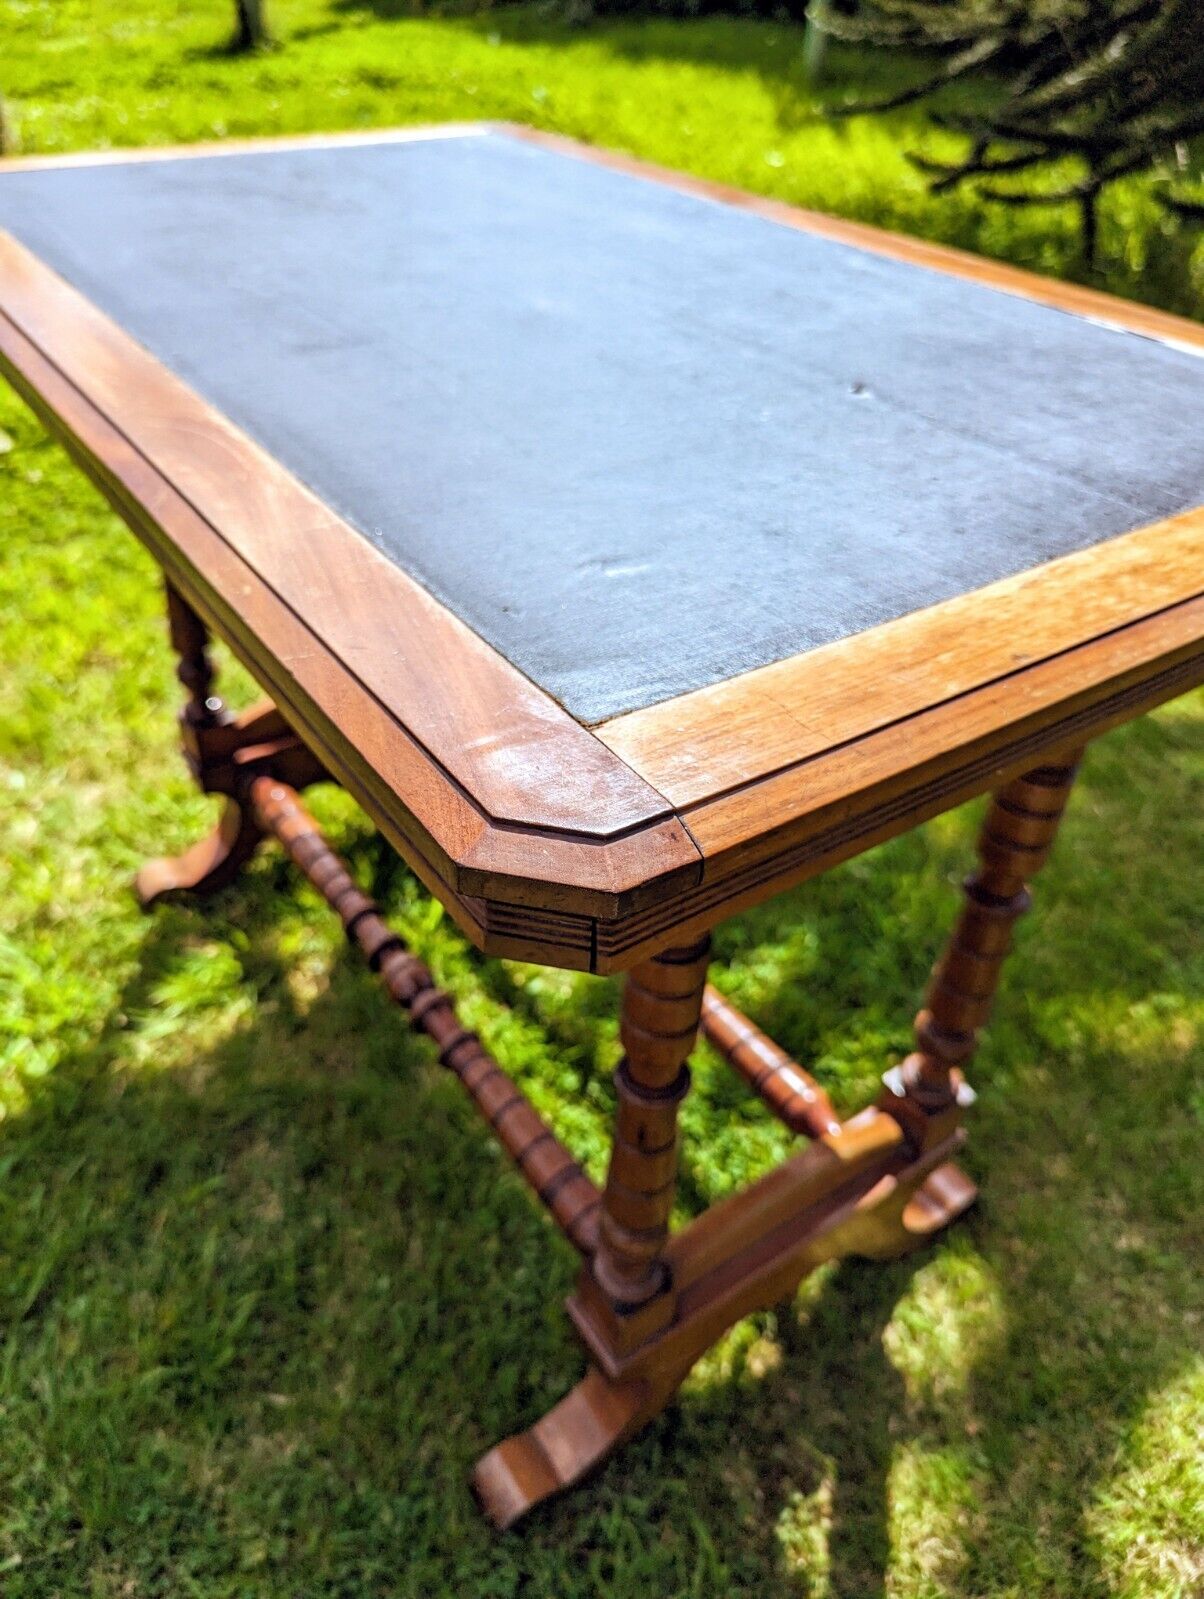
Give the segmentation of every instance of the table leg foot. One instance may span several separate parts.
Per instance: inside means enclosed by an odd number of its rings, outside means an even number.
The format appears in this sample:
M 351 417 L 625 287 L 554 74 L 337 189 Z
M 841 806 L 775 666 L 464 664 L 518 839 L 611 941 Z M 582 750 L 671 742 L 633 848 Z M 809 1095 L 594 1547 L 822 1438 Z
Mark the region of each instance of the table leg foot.
M 232 883 L 264 837 L 247 809 L 233 799 L 227 799 L 218 827 L 179 856 L 154 859 L 143 865 L 135 879 L 135 889 L 141 908 L 148 910 L 165 896 L 186 892 L 204 897 Z
M 978 1198 L 978 1188 L 954 1162 L 947 1161 L 931 1171 L 919 1185 L 912 1188 L 902 1185 L 876 1206 L 867 1207 L 856 1226 L 855 1241 L 851 1241 L 849 1252 L 869 1259 L 886 1260 L 902 1256 L 921 1248 L 970 1208 Z
M 500 1530 L 508 1529 L 540 1502 L 580 1481 L 664 1407 L 681 1379 L 666 1383 L 637 1378 L 613 1383 L 592 1365 L 583 1379 L 529 1430 L 504 1440 L 480 1459 L 473 1473 L 472 1488 L 484 1512 Z

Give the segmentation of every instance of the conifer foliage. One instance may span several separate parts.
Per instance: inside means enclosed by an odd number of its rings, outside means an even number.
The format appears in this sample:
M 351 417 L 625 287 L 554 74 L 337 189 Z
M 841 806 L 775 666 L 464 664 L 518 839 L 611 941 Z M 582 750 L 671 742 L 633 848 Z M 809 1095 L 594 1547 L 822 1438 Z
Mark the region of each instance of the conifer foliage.
M 1189 195 L 1193 140 L 1204 132 L 1204 0 L 861 0 L 852 15 L 813 0 L 809 20 L 834 36 L 934 57 L 934 68 L 889 101 L 853 105 L 845 115 L 881 111 L 926 99 L 950 84 L 973 77 L 987 88 L 987 110 L 935 110 L 932 121 L 964 136 L 968 145 L 960 161 L 940 161 L 918 153 L 911 156 L 937 193 L 970 183 L 985 197 L 1011 206 L 1072 202 L 1079 208 L 1084 253 L 1091 264 L 1096 257 L 1100 198 L 1110 184 L 1136 173 L 1155 173 L 1158 197 L 1170 211 L 1194 221 L 1204 220 L 1204 205 Z

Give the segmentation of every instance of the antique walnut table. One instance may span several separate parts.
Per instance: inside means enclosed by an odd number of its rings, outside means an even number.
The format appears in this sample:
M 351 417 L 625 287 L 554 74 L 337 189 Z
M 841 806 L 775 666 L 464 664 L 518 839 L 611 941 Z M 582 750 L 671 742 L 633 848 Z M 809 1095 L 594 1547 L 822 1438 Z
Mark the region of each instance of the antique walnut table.
M 4 163 L 0 201 L 0 366 L 164 567 L 191 769 L 226 805 L 215 836 L 139 875 L 141 898 L 221 887 L 271 834 L 321 890 L 411 1022 L 427 1032 L 584 1261 L 568 1310 L 588 1353 L 587 1375 L 543 1420 L 488 1452 L 473 1477 L 486 1512 L 502 1526 L 577 1479 L 666 1404 L 697 1357 L 738 1317 L 779 1300 L 823 1260 L 850 1253 L 884 1258 L 914 1247 L 968 1207 L 975 1191 L 953 1162 L 970 1093 L 963 1078 L 1032 875 L 1047 855 L 1082 747 L 1093 736 L 1204 680 L 1204 328 L 960 254 L 730 192 L 516 128 L 482 126 Z M 962 913 L 917 1020 L 915 1052 L 887 1070 L 879 1102 L 842 1123 L 809 1075 L 706 986 L 708 930 L 721 919 L 985 790 L 994 790 Z M 474 943 L 493 954 L 601 973 L 626 970 L 616 1133 L 604 1190 L 596 1189 L 327 847 L 296 791 L 323 778 L 344 784 Z M 679 1105 L 698 1027 L 807 1146 L 778 1169 L 670 1237 Z M 271 698 L 234 717 L 214 694 L 208 632 L 225 638 Z

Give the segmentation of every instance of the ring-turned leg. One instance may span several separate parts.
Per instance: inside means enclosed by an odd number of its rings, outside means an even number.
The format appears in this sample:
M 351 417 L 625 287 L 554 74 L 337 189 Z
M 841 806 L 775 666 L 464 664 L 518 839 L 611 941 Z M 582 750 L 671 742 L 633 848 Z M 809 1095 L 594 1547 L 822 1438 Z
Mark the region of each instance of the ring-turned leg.
M 621 1037 L 625 1052 L 615 1077 L 618 1101 L 616 1130 L 599 1223 L 599 1247 L 583 1268 L 577 1294 L 616 1355 L 627 1353 L 662 1331 L 672 1321 L 676 1300 L 665 1252 L 676 1183 L 679 1107 L 690 1087 L 687 1060 L 697 1034 L 710 947 L 709 937 L 690 947 L 667 950 L 631 970 L 622 1001 Z M 662 1369 L 655 1375 L 614 1381 L 592 1364 L 581 1382 L 531 1429 L 508 1439 L 487 1453 L 477 1465 L 472 1484 L 486 1512 L 499 1527 L 507 1527 L 540 1501 L 578 1481 L 664 1407 L 693 1362 L 689 1359 L 678 1369 Z
M 973 1097 L 961 1072 L 974 1053 L 981 1028 L 989 1017 L 1017 920 L 1032 905 L 1028 882 L 1047 861 L 1074 781 L 1079 753 L 1063 761 L 1038 768 L 1005 785 L 992 799 L 978 839 L 979 869 L 965 881 L 965 904 L 947 948 L 933 970 L 924 1007 L 915 1019 L 916 1050 L 886 1076 L 881 1106 L 896 1115 L 918 1149 L 930 1148 L 948 1135 Z M 974 1185 L 956 1166 L 947 1165 L 935 1171 L 899 1218 L 892 1240 L 888 1217 L 880 1216 L 875 1249 L 863 1251 L 881 1256 L 911 1250 L 970 1206 L 976 1197 Z
M 165 580 L 165 591 L 170 642 L 178 658 L 176 676 L 189 695 L 179 718 L 184 729 L 207 729 L 229 720 L 229 714 L 223 702 L 212 690 L 216 674 L 209 652 L 210 635 L 204 622 L 170 581 Z
M 710 947 L 709 936 L 690 947 L 668 950 L 632 969 L 624 989 L 620 1033 L 624 1054 L 615 1076 L 618 1103 L 616 1128 L 602 1205 L 598 1250 L 586 1272 L 609 1314 L 615 1347 L 626 1350 L 640 1344 L 671 1319 L 674 1305 L 673 1285 L 663 1258 L 676 1186 L 678 1151 L 678 1111 L 691 1086 L 687 1062 L 698 1032 Z
M 145 910 L 165 895 L 180 892 L 203 896 L 229 885 L 254 853 L 264 836 L 245 797 L 245 787 L 257 770 L 277 773 L 297 789 L 326 776 L 322 766 L 301 743 L 270 700 L 260 701 L 236 718 L 213 691 L 215 672 L 209 652 L 210 636 L 205 623 L 169 580 L 166 593 L 170 639 L 178 658 L 177 675 L 188 694 L 179 719 L 187 764 L 203 791 L 227 796 L 221 818 L 213 832 L 178 856 L 147 861 L 135 878 L 135 891 Z

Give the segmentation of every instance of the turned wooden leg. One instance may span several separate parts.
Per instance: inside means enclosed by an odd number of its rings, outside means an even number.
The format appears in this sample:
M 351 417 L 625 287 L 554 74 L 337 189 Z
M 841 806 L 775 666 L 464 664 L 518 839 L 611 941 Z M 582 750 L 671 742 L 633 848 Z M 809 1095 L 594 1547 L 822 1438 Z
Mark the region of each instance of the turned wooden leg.
M 203 620 L 169 581 L 166 592 L 170 640 L 179 658 L 176 674 L 188 693 L 180 718 L 184 752 L 190 768 L 202 790 L 227 796 L 217 829 L 179 856 L 151 860 L 136 874 L 135 889 L 143 909 L 148 909 L 165 895 L 183 892 L 203 896 L 227 886 L 238 875 L 265 835 L 246 796 L 247 785 L 257 771 L 272 771 L 298 788 L 327 776 L 320 763 L 298 739 L 271 700 L 260 701 L 236 718 L 213 691 L 215 672 L 209 653 L 210 636 Z
M 625 1052 L 615 1076 L 618 1104 L 616 1128 L 599 1223 L 599 1245 L 591 1266 L 584 1269 L 610 1312 L 617 1348 L 633 1348 L 673 1318 L 674 1295 L 664 1255 L 676 1185 L 678 1146 L 678 1110 L 691 1085 L 687 1061 L 698 1032 L 710 947 L 709 936 L 691 946 L 667 950 L 635 967 L 628 976 L 623 997 L 620 1034 Z
M 209 728 L 222 722 L 228 715 L 223 701 L 213 691 L 215 671 L 209 652 L 210 637 L 207 626 L 168 579 L 165 588 L 170 641 L 178 657 L 177 677 L 189 696 L 181 713 L 181 722 L 186 730 Z
M 709 937 L 687 948 L 668 950 L 634 968 L 627 978 L 622 1004 L 621 1037 L 625 1052 L 616 1074 L 618 1105 L 615 1138 L 599 1217 L 597 1252 L 583 1266 L 577 1295 L 616 1356 L 637 1348 L 667 1327 L 673 1318 L 677 1298 L 665 1254 L 676 1181 L 678 1109 L 690 1086 L 687 1060 L 697 1034 L 710 947 Z M 535 1426 L 495 1447 L 477 1464 L 472 1483 L 482 1506 L 498 1526 L 507 1527 L 543 1499 L 577 1482 L 665 1406 L 697 1355 L 691 1353 L 637 1378 L 609 1377 L 592 1364 L 581 1382 Z
M 883 1107 L 898 1113 L 921 1146 L 942 1135 L 946 1121 L 969 1097 L 960 1072 L 975 1052 L 979 1033 L 990 1013 L 1017 919 L 1031 906 L 1028 883 L 1048 858 L 1077 770 L 1078 754 L 1061 763 L 1040 767 L 1007 784 L 993 798 L 978 841 L 980 868 L 965 881 L 965 904 L 951 940 L 933 972 L 924 1007 L 916 1018 L 916 1051 L 887 1077 Z

